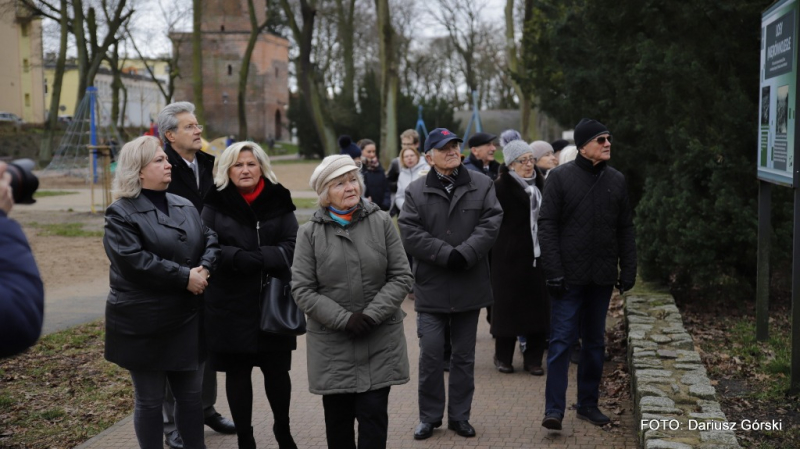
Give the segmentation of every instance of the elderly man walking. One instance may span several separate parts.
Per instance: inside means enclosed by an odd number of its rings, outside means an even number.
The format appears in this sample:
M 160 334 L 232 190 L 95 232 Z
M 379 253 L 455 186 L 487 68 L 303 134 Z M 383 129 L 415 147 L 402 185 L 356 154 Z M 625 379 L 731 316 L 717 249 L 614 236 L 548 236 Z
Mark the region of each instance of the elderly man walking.
M 582 343 L 577 379 L 577 417 L 596 425 L 606 425 L 610 420 L 598 408 L 599 386 L 603 371 L 605 322 L 610 299 L 615 283 L 621 293 L 634 287 L 636 272 L 635 236 L 625 177 L 606 163 L 611 157 L 611 135 L 604 125 L 594 120 L 582 119 L 574 129 L 574 139 L 579 152 L 573 164 L 560 165 L 551 171 L 545 185 L 539 222 L 539 230 L 543 267 L 551 300 L 551 331 L 548 355 L 545 416 L 541 426 L 560 431 L 565 410 L 571 347 L 580 336 Z
M 415 309 L 417 313 L 417 331 L 420 343 L 418 399 L 420 422 L 414 432 L 414 439 L 428 439 L 442 423 L 445 405 L 444 368 L 443 352 L 445 327 L 449 324 L 452 346 L 448 392 L 448 428 L 465 437 L 475 436 L 475 430 L 469 423 L 474 387 L 474 368 L 477 325 L 480 309 L 493 303 L 487 255 L 498 235 L 503 213 L 496 196 L 491 178 L 471 172 L 461 164 L 458 143 L 462 141 L 457 135 L 444 128 L 437 128 L 431 132 L 425 143 L 425 158 L 433 169 L 427 175 L 412 182 L 406 190 L 405 201 L 398 223 L 405 248 L 418 262 L 415 272 Z

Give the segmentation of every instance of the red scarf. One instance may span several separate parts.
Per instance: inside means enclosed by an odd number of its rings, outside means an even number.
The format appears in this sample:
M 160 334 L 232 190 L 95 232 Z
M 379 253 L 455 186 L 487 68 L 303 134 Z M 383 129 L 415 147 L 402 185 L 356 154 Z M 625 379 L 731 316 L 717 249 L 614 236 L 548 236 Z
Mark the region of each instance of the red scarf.
M 265 184 L 263 176 L 261 177 L 254 191 L 250 193 L 244 193 L 240 191 L 239 192 L 248 204 L 249 205 L 260 195 L 263 190 Z

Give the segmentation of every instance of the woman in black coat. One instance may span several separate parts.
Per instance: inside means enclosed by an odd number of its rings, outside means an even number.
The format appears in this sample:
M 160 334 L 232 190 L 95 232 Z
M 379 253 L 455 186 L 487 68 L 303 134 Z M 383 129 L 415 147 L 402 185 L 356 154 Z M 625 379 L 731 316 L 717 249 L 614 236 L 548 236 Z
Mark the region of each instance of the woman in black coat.
M 535 160 L 531 149 L 523 140 L 509 142 L 503 149 L 506 164 L 500 168 L 500 175 L 495 182 L 496 196 L 504 212 L 499 234 L 491 253 L 491 280 L 494 298 L 491 321 L 491 332 L 495 337 L 496 350 L 494 362 L 498 370 L 505 373 L 513 372 L 512 358 L 518 335 L 526 337 L 527 347 L 523 354 L 524 369 L 534 375 L 543 375 L 542 360 L 549 328 L 550 307 L 545 284 L 545 279 L 539 259 L 539 251 L 536 225 L 544 180 L 542 173 L 535 168 Z
M 389 211 L 391 204 L 391 194 L 387 177 L 384 170 L 379 161 L 375 142 L 369 139 L 363 139 L 358 142 L 358 145 L 361 149 L 361 162 L 362 164 L 361 173 L 364 179 L 365 188 L 363 196 L 377 205 L 384 211 Z
M 216 370 L 226 372 L 226 391 L 239 442 L 239 448 L 256 448 L 252 425 L 252 409 L 253 395 L 251 379 L 253 367 L 259 367 L 263 373 L 266 393 L 274 415 L 273 431 L 280 448 L 297 448 L 290 433 L 289 411 L 291 396 L 291 353 L 296 347 L 296 337 L 265 333 L 260 330 L 260 305 L 262 276 L 266 274 L 289 279 L 298 227 L 290 192 L 278 183 L 271 170 L 267 154 L 253 142 L 241 142 L 228 147 L 220 157 L 215 182 L 217 188 L 207 196 L 202 215 L 205 224 L 218 233 L 221 247 L 219 272 L 211 278 L 206 294 L 205 324 L 212 364 Z
M 104 247 L 110 261 L 110 290 L 106 306 L 106 359 L 130 371 L 135 391 L 134 427 L 140 447 L 148 449 L 163 448 L 161 437 L 163 433 L 162 407 L 167 379 L 176 399 L 176 424 L 187 449 L 204 449 L 201 390 L 205 349 L 201 337 L 201 297 L 211 272 L 215 270 L 219 249 L 216 233 L 204 226 L 196 209 L 188 200 L 165 192 L 171 180 L 171 166 L 157 138 L 145 135 L 126 144 L 119 153 L 114 186 L 115 201 L 105 212 Z

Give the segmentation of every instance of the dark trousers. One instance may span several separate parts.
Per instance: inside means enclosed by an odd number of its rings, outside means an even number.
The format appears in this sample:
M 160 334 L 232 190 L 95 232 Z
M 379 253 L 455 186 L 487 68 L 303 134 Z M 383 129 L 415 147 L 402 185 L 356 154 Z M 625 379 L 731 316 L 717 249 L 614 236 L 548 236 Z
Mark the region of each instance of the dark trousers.
M 202 392 L 202 399 L 203 417 L 206 418 L 210 417 L 217 413 L 214 407 L 217 395 L 217 382 L 216 371 L 212 368 L 210 363 L 206 362 L 203 373 Z M 164 434 L 167 435 L 176 429 L 174 416 L 175 400 L 169 381 L 166 387 L 165 398 L 162 411 L 164 427 Z
M 175 422 L 184 442 L 184 448 L 189 449 L 204 449 L 203 416 L 201 396 L 201 392 L 203 377 L 203 368 L 195 371 L 130 371 L 134 386 L 135 394 L 134 429 L 141 449 L 163 449 L 162 432 L 163 432 L 162 409 L 167 381 L 171 384 L 175 398 Z
M 362 393 L 351 393 L 323 395 L 323 404 L 325 416 L 327 443 L 329 449 L 385 449 L 388 435 L 388 399 L 390 386 L 376 390 L 369 391 Z M 358 444 L 356 447 L 354 421 L 358 421 Z
M 546 346 L 545 342 L 547 337 L 545 333 L 531 333 L 525 335 L 526 341 L 526 349 L 523 353 L 524 367 L 542 367 L 542 359 Z M 517 337 L 495 337 L 495 357 L 500 361 L 512 366 L 513 356 L 517 342 Z
M 417 312 L 417 332 L 420 344 L 418 397 L 420 422 L 434 423 L 443 419 L 445 404 L 444 369 L 443 371 L 444 355 L 445 329 L 449 323 L 452 348 L 448 389 L 449 400 L 447 404 L 448 419 L 452 421 L 469 420 L 474 389 L 474 373 L 476 334 L 480 310 L 452 314 Z
M 261 368 L 264 378 L 264 385 L 267 398 L 274 417 L 273 430 L 280 447 L 295 447 L 290 432 L 290 424 L 289 411 L 291 399 L 291 379 L 288 371 L 280 369 Z M 227 370 L 226 375 L 226 391 L 231 413 L 237 432 L 244 434 L 251 432 L 253 408 L 252 367 L 233 370 Z
M 592 285 L 571 285 L 562 299 L 551 298 L 551 330 L 548 354 L 548 373 L 546 383 L 546 414 L 557 414 L 563 416 L 566 408 L 566 395 L 571 349 L 580 336 L 582 345 L 577 377 L 578 407 L 598 406 L 599 386 L 603 371 L 605 343 L 604 339 L 606 318 L 613 286 Z

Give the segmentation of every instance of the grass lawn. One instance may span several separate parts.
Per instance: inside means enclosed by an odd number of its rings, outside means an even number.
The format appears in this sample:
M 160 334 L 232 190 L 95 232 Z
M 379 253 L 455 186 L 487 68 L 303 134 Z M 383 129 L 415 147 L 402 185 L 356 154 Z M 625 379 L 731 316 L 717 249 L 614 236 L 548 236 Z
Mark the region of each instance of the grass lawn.
M 56 191 L 46 190 L 42 190 L 34 193 L 34 198 L 37 199 L 46 197 L 59 196 L 74 194 L 76 194 L 79 192 L 71 191 Z
M 103 237 L 103 231 L 88 231 L 83 229 L 83 223 L 60 223 L 42 224 L 35 222 L 31 222 L 26 225 L 37 229 L 38 235 L 49 236 L 80 237 Z
M 72 448 L 101 432 L 132 412 L 133 408 L 133 390 L 128 372 L 103 359 L 104 339 L 104 323 L 100 320 L 43 337 L 34 347 L 20 355 L 0 361 L 0 447 L 33 449 Z

